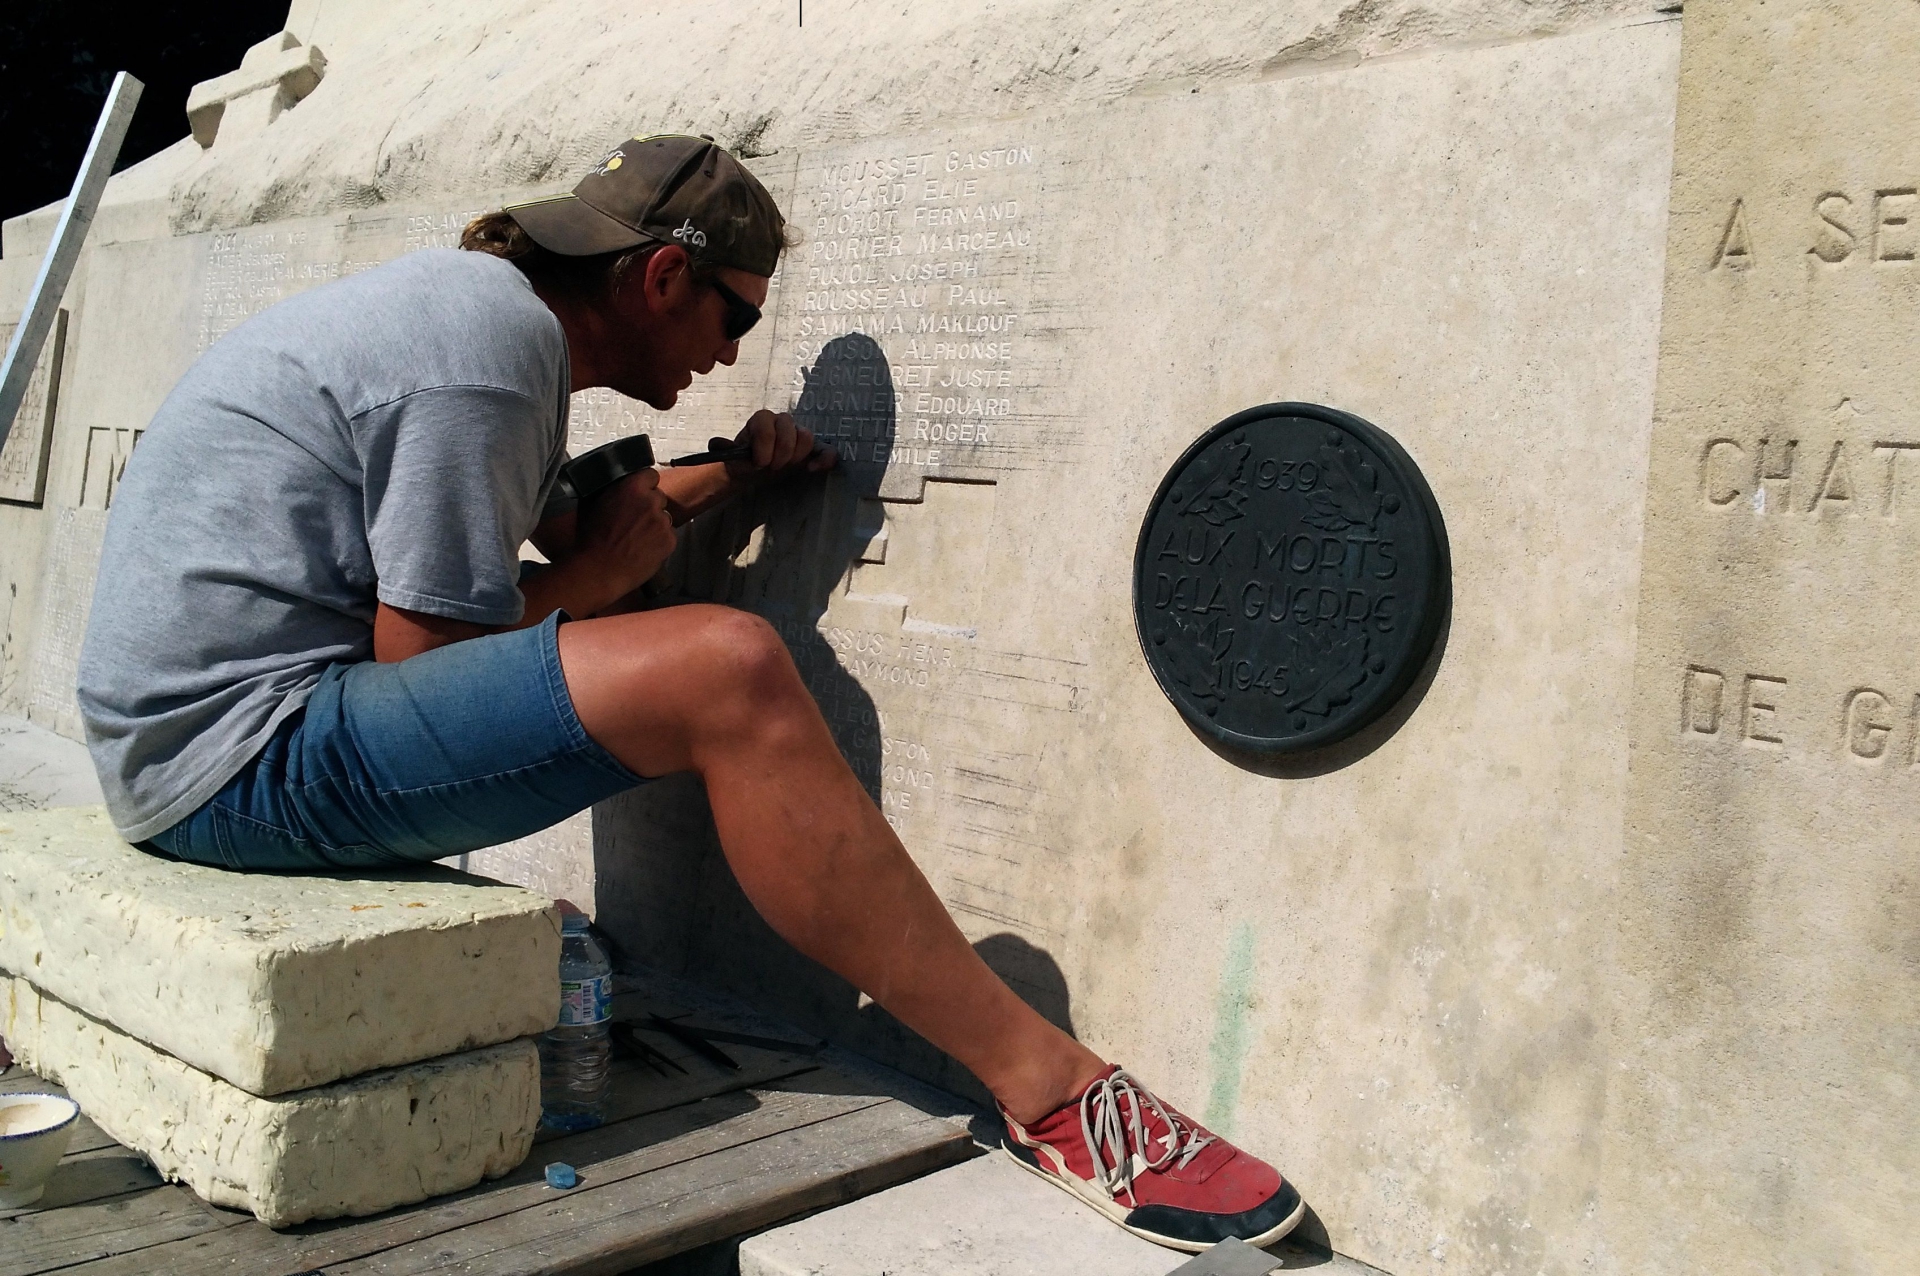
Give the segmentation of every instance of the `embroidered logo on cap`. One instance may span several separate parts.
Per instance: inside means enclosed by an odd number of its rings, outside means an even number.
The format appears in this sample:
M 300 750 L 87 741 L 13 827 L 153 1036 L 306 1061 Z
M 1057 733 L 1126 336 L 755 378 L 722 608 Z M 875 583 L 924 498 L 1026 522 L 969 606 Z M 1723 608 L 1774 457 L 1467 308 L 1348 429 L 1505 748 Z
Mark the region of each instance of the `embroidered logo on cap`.
M 673 238 L 680 240 L 692 247 L 699 248 L 706 248 L 708 241 L 704 232 L 694 228 L 689 217 L 685 222 L 683 226 L 671 232 Z
M 623 150 L 615 149 L 603 162 L 598 171 L 598 175 L 607 175 L 620 168 L 624 160 L 625 155 Z

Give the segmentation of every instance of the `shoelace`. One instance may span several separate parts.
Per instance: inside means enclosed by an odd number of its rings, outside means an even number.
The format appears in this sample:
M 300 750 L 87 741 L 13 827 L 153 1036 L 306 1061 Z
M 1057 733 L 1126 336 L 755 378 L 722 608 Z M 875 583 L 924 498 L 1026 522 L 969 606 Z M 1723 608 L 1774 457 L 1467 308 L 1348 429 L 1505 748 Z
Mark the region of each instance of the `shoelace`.
M 1093 1161 L 1094 1181 L 1112 1197 L 1125 1190 L 1129 1204 L 1137 1205 L 1131 1185 L 1140 1170 L 1158 1170 L 1172 1163 L 1183 1169 L 1216 1138 L 1185 1121 L 1123 1069 L 1116 1069 L 1111 1075 L 1089 1086 L 1080 1103 L 1081 1129 Z M 1162 1145 L 1159 1154 L 1149 1159 L 1143 1149 L 1149 1138 L 1142 1113 L 1158 1117 L 1167 1130 L 1157 1141 Z

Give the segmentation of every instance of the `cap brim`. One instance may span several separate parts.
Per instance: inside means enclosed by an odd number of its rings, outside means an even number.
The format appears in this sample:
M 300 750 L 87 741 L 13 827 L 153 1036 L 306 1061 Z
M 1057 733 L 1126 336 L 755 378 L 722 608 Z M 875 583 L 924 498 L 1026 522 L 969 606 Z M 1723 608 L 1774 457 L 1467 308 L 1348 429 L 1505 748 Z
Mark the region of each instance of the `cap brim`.
M 574 195 L 568 194 L 533 202 L 509 206 L 504 210 L 541 246 L 553 252 L 568 256 L 586 256 L 618 251 L 657 241 L 654 236 L 629 226 L 587 204 Z

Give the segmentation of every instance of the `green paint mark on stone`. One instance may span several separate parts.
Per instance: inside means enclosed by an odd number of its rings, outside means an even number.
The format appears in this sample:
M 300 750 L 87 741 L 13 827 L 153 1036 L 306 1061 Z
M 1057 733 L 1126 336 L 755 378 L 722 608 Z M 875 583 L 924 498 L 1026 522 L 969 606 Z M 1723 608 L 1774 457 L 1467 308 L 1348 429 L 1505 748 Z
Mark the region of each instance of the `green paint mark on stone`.
M 1216 998 L 1215 1020 L 1210 1048 L 1212 1079 L 1203 1119 L 1206 1126 L 1224 1136 L 1231 1137 L 1235 1121 L 1245 1059 L 1251 1044 L 1248 1017 L 1251 1005 L 1254 964 L 1255 933 L 1251 923 L 1242 922 L 1234 932 L 1222 970 Z

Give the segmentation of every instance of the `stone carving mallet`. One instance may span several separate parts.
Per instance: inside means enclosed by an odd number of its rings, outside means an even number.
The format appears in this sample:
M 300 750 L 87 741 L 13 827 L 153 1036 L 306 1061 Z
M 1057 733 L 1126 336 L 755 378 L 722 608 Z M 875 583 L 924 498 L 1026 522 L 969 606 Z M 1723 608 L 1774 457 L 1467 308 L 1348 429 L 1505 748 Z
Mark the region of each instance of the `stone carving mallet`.
M 584 500 L 620 479 L 657 464 L 649 435 L 639 434 L 620 439 L 593 449 L 570 461 L 562 470 L 560 482 L 577 500 Z M 665 463 L 670 467 L 682 467 L 749 459 L 753 453 L 751 444 L 716 436 L 709 439 L 707 450 L 674 458 Z

